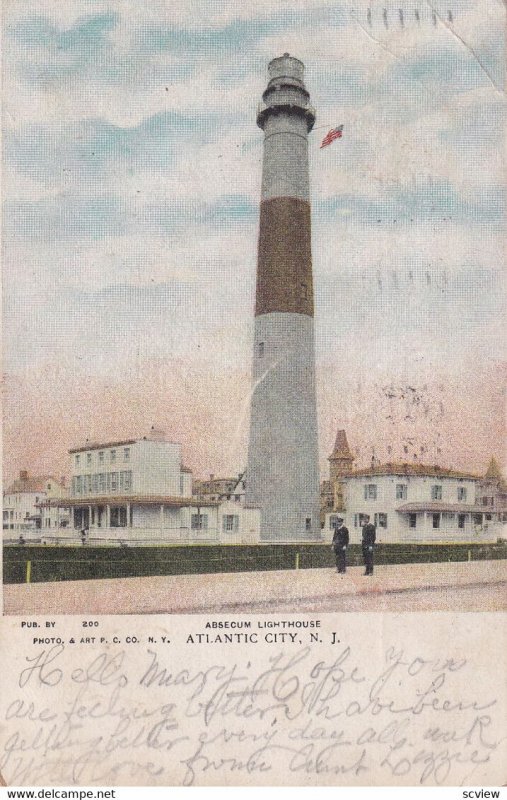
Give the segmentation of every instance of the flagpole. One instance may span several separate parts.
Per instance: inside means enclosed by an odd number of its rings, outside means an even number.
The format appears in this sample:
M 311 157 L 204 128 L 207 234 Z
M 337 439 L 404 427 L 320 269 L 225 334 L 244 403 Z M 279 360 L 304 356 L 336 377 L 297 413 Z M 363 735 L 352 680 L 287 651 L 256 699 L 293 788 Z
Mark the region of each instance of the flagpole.
M 314 127 L 310 133 L 323 129 L 329 129 L 330 125 L 332 125 L 330 122 L 329 124 L 320 126 Z

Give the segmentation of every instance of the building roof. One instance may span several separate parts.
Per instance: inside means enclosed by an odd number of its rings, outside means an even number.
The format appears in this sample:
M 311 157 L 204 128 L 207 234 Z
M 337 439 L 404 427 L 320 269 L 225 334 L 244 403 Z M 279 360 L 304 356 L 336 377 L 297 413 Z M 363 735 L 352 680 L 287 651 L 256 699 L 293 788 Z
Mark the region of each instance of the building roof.
M 507 484 L 505 480 L 501 470 L 495 458 L 493 456 L 489 463 L 488 468 L 484 477 L 484 480 L 492 481 L 498 483 L 498 489 L 503 492 L 507 491 Z
M 107 442 L 89 442 L 82 446 L 70 449 L 68 452 L 71 454 L 83 452 L 96 449 L 106 449 L 126 445 L 130 445 L 142 440 L 142 439 L 126 439 Z
M 364 477 L 382 475 L 407 476 L 419 476 L 442 477 L 461 478 L 473 480 L 481 480 L 477 475 L 435 465 L 428 465 L 412 463 L 388 463 L 384 464 L 377 464 L 367 468 L 356 470 L 349 475 L 344 477 L 345 480 L 356 477 Z
M 333 451 L 327 460 L 338 459 L 348 459 L 353 461 L 354 457 L 349 447 L 345 430 L 339 429 L 337 433 Z
M 473 513 L 491 513 L 495 510 L 483 506 L 460 503 L 430 502 L 416 502 L 404 504 L 396 509 L 398 512 L 405 513 L 423 512 L 424 511 L 437 513 L 442 512 Z
M 192 474 L 192 470 L 189 468 L 185 466 L 181 466 L 181 470 L 180 471 L 184 473 L 191 474 Z
M 197 489 L 205 493 L 227 492 L 231 491 L 238 484 L 238 477 L 233 478 L 211 478 L 207 480 L 195 480 L 194 485 L 194 490 Z
M 21 471 L 19 478 L 15 479 L 8 487 L 4 494 L 29 493 L 45 492 L 45 485 L 48 480 L 52 480 L 59 483 L 55 477 L 50 475 L 36 476 L 31 476 L 25 471 Z
M 489 463 L 487 471 L 486 470 L 485 478 L 503 480 L 503 476 L 500 468 L 495 458 L 493 456 Z

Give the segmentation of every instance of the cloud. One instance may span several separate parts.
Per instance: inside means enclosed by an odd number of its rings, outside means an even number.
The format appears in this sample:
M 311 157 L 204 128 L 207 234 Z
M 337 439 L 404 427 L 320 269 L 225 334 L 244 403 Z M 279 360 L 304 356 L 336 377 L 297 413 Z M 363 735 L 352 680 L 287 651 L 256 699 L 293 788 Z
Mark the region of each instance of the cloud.
M 130 174 L 149 170 L 167 174 L 184 151 L 189 141 L 196 147 L 202 148 L 211 141 L 216 141 L 221 135 L 222 130 L 237 119 L 231 115 L 220 115 L 205 110 L 200 113 L 184 114 L 168 111 L 147 117 L 140 124 L 130 127 L 121 127 L 100 119 L 85 119 L 53 126 L 39 124 L 26 126 L 15 134 L 11 131 L 6 132 L 4 150 L 7 160 L 22 173 L 43 182 L 77 186 L 81 181 L 84 189 L 89 189 L 89 182 L 92 177 L 106 175 L 106 169 L 113 170 L 113 179 L 119 169 Z

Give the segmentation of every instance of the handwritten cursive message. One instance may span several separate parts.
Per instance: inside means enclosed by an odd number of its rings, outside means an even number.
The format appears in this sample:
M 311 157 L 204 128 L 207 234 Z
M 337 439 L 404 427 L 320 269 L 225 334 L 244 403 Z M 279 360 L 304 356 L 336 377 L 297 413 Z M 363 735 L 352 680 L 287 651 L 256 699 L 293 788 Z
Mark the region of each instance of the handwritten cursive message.
M 182 642 L 146 643 L 138 636 L 135 654 L 122 644 L 99 644 L 77 652 L 62 638 L 59 643 L 30 648 L 17 662 L 9 699 L 4 708 L 0 768 L 10 784 L 166 784 L 170 785 L 269 784 L 281 781 L 297 784 L 397 784 L 439 785 L 477 782 L 500 757 L 502 711 L 494 686 L 476 682 L 473 658 L 388 644 L 365 660 L 352 641 L 331 632 L 316 644 L 301 644 L 301 638 L 268 648 L 237 646 L 227 651 L 222 647 L 208 647 Z

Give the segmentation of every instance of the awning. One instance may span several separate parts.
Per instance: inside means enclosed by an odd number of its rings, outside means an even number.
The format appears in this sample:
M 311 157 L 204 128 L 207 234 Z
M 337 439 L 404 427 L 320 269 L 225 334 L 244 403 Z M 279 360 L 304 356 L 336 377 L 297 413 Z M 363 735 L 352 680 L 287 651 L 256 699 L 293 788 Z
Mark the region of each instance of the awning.
M 65 498 L 55 498 L 47 499 L 38 504 L 40 508 L 64 508 L 113 505 L 154 505 L 158 506 L 162 505 L 170 507 L 180 508 L 187 507 L 214 507 L 220 505 L 215 501 L 198 501 L 194 498 L 169 496 L 150 496 L 128 495 L 109 495 L 107 496 L 93 496 Z
M 454 503 L 434 502 L 422 503 L 407 503 L 397 508 L 398 513 L 415 513 L 419 512 L 438 513 L 450 512 L 459 513 L 477 513 L 486 514 L 495 513 L 495 510 L 490 507 L 460 503 Z

